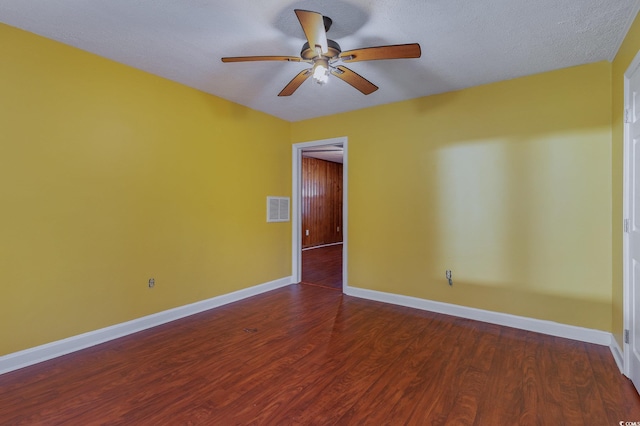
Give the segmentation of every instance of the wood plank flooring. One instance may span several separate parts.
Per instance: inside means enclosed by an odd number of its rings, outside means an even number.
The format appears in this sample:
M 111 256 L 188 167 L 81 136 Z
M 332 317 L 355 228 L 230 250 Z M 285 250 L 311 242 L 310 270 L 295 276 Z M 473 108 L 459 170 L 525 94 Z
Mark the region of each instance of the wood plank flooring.
M 132 425 L 191 424 L 216 425 L 351 425 L 617 425 L 622 421 L 640 421 L 640 398 L 628 380 L 619 373 L 608 348 L 534 333 L 354 298 L 322 287 L 297 284 L 234 303 L 40 364 L 0 376 L 0 424 L 75 425 L 113 424 Z
M 343 271 L 342 266 L 343 244 L 336 244 L 327 246 L 308 249 L 302 251 L 302 275 L 301 273 L 302 282 L 330 288 L 342 290 L 343 283 L 342 274 Z

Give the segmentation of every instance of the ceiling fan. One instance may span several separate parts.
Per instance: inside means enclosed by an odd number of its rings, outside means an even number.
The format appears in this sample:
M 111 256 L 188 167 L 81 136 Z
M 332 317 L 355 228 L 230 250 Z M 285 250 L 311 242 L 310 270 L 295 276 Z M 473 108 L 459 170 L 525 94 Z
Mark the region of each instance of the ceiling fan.
M 293 78 L 277 96 L 291 96 L 304 81 L 311 76 L 317 83 L 322 84 L 327 82 L 330 74 L 339 78 L 366 95 L 375 92 L 378 87 L 352 70 L 342 65 L 334 65 L 339 61 L 347 63 L 360 61 L 409 58 L 418 58 L 422 55 L 419 43 L 379 46 L 356 49 L 343 52 L 337 42 L 326 38 L 332 23 L 331 19 L 316 12 L 296 9 L 295 12 L 305 34 L 307 41 L 302 47 L 300 56 L 259 56 L 223 57 L 221 62 L 281 61 L 310 63 L 312 67 L 302 71 Z

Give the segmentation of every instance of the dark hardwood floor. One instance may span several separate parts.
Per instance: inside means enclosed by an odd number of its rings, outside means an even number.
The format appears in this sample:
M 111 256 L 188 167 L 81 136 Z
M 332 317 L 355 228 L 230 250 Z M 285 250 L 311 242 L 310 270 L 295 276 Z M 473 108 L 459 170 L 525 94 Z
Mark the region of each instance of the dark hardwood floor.
M 342 274 L 343 271 L 342 266 L 343 243 L 315 248 L 302 250 L 302 282 L 335 289 L 342 290 L 343 283 Z
M 289 286 L 30 367 L 0 376 L 0 424 L 77 425 L 111 424 L 136 425 L 194 424 L 213 425 L 321 425 L 344 424 L 391 425 L 618 425 L 622 421 L 640 421 L 640 398 L 629 381 L 620 374 L 608 348 L 489 324 L 354 298 L 320 287 L 301 284 Z

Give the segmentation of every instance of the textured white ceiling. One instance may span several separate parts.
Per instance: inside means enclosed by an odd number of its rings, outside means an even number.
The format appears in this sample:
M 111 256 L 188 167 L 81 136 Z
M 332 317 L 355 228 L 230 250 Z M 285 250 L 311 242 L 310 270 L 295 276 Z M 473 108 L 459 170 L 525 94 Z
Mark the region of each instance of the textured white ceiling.
M 294 121 L 434 94 L 561 68 L 604 60 L 612 60 L 640 6 L 640 0 L 337 0 L 311 1 L 272 0 L 250 1 L 213 0 L 0 0 L 0 21 L 201 90 L 290 121 Z M 367 97 L 335 77 L 322 87 L 308 80 L 291 97 L 276 97 L 280 90 L 307 64 L 278 62 L 222 63 L 219 58 L 226 56 L 266 55 L 298 56 L 305 39 L 294 12 L 296 8 L 316 11 L 332 18 L 334 22 L 328 36 L 338 42 L 344 50 L 387 44 L 421 43 L 422 58 L 352 63 L 348 66 L 381 88 Z

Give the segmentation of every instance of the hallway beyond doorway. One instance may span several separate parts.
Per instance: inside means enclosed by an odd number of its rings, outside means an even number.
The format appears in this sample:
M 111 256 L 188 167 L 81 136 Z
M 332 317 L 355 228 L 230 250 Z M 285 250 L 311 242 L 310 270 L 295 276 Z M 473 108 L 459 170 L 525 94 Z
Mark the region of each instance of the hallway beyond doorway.
M 301 282 L 339 290 L 341 291 L 343 286 L 342 275 L 343 243 L 329 245 L 309 248 L 302 251 L 302 271 Z

